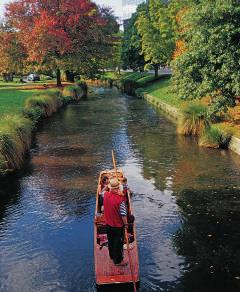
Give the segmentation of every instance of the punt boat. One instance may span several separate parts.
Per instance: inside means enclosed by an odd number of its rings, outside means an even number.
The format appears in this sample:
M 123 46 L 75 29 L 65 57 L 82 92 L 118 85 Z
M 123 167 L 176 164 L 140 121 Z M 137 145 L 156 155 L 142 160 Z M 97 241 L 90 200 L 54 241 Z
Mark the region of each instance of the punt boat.
M 99 200 L 99 187 L 97 187 L 96 200 L 96 205 L 94 223 L 94 246 L 95 268 L 96 283 L 98 287 L 103 285 L 122 284 L 132 283 L 135 292 L 139 284 L 139 267 L 138 250 L 136 236 L 136 230 L 134 222 L 129 224 L 127 229 L 125 229 L 124 257 L 124 260 L 128 261 L 128 265 L 123 267 L 121 266 L 115 266 L 109 256 L 107 243 L 106 225 L 104 217 L 104 214 L 101 210 L 101 200 Z M 116 166 L 114 170 L 105 170 L 100 173 L 98 182 L 98 186 L 104 176 L 108 176 L 110 178 L 116 178 L 116 177 L 120 180 L 124 175 L 122 170 L 116 170 Z M 131 205 L 130 196 L 128 195 L 127 207 L 129 215 L 133 215 Z M 114 160 L 114 153 L 113 158 Z

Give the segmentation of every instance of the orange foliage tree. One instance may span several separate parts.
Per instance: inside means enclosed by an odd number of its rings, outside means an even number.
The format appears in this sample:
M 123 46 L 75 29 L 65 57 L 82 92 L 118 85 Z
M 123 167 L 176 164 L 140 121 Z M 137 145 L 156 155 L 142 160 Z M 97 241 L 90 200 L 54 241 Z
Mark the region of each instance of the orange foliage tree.
M 24 66 L 24 62 L 26 57 L 26 54 L 24 48 L 19 41 L 18 38 L 17 32 L 9 31 L 8 31 L 6 27 L 2 26 L 1 25 L 0 32 L 0 73 L 6 81 L 11 81 L 12 79 L 13 73 L 22 71 Z
M 28 57 L 28 61 L 35 62 L 41 66 L 45 66 L 49 68 L 54 68 L 57 74 L 57 86 L 61 85 L 60 69 L 66 69 L 65 66 L 74 66 L 78 60 L 86 62 L 97 56 L 99 51 L 99 44 L 103 38 L 102 28 L 107 24 L 96 4 L 88 0 L 16 0 L 6 5 L 6 19 L 13 29 L 18 32 L 19 39 L 27 52 Z

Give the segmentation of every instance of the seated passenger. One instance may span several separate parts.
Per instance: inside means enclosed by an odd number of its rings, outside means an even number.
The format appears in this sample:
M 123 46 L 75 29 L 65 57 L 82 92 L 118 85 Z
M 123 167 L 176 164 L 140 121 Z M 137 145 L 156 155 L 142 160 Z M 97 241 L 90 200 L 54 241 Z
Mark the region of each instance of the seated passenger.
M 121 181 L 121 185 L 122 183 L 121 187 L 122 195 L 126 197 L 126 201 L 128 199 L 128 195 L 131 195 L 131 192 L 127 182 L 127 178 L 125 177 L 123 177 Z
M 108 176 L 103 176 L 103 177 L 100 183 L 98 188 L 99 200 L 99 208 L 102 212 L 103 210 L 103 202 L 104 192 L 109 190 L 108 186 L 109 182 L 109 180 Z

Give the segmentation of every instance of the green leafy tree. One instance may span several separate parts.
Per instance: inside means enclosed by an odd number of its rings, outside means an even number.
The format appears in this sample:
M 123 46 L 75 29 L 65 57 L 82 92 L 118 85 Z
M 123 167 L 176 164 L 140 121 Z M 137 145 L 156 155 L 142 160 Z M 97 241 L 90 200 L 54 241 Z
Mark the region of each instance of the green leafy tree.
M 175 33 L 174 28 L 175 22 L 174 14 L 177 6 L 175 1 L 171 4 L 156 0 L 150 0 L 148 3 L 147 13 L 141 12 L 136 22 L 136 24 L 139 34 L 141 35 L 142 51 L 145 61 L 153 66 L 155 71 L 156 78 L 158 74 L 158 69 L 161 64 L 165 64 L 170 62 L 172 58 L 173 53 L 175 46 Z
M 141 38 L 136 26 L 136 22 L 141 12 L 146 13 L 147 4 L 143 3 L 138 6 L 136 13 L 133 14 L 129 21 L 128 25 L 125 30 L 123 35 L 122 46 L 121 55 L 122 65 L 125 69 L 129 68 L 134 70 L 138 70 L 142 71 L 146 62 L 145 63 L 144 57 L 141 52 L 142 51 Z
M 210 110 L 213 114 L 226 111 L 228 107 L 235 105 L 235 97 L 240 95 L 240 65 L 239 61 L 240 57 L 240 29 L 239 25 L 240 13 L 240 2 L 236 0 L 223 1 L 219 0 L 203 0 L 189 8 L 182 21 L 182 28 L 180 31 L 181 37 L 184 41 L 187 50 L 175 59 L 173 63 L 174 73 L 174 83 L 177 91 L 180 97 L 186 99 L 193 99 L 206 97 L 210 97 L 211 103 Z

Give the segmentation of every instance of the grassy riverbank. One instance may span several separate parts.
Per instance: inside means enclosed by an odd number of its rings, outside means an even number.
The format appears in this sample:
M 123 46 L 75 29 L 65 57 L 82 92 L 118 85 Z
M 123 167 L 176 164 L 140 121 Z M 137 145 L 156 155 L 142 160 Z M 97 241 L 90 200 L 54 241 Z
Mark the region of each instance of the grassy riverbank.
M 20 169 L 23 164 L 25 153 L 30 149 L 32 132 L 36 127 L 39 120 L 49 117 L 54 113 L 62 106 L 74 101 L 78 101 L 86 94 L 85 90 L 87 90 L 83 82 L 79 82 L 78 84 L 65 86 L 63 90 L 61 89 L 55 88 L 55 85 L 47 85 L 39 83 L 23 85 L 11 84 L 7 83 L 5 86 L 1 82 L 0 93 L 0 113 L 1 117 L 0 122 L 0 176 L 4 175 L 9 172 Z
M 160 102 L 173 107 L 176 108 L 178 113 L 184 114 L 184 111 L 189 109 L 192 105 L 196 105 L 195 108 L 197 108 L 200 103 L 199 101 L 185 101 L 178 98 L 176 94 L 173 90 L 171 78 L 170 76 L 159 76 L 158 80 L 155 80 L 153 74 L 137 72 L 122 72 L 121 75 L 117 75 L 112 72 L 107 72 L 108 79 L 114 77 L 115 82 L 119 85 L 124 89 L 124 84 L 128 85 L 130 86 L 126 86 L 127 92 L 129 89 L 129 87 L 133 87 L 134 93 L 138 96 L 143 96 L 144 94 L 148 94 L 154 99 L 154 103 L 157 104 Z M 239 122 L 240 110 L 240 104 L 233 109 L 229 109 L 228 117 L 224 121 L 213 124 L 214 132 L 213 136 L 218 131 L 218 136 L 229 136 L 233 135 L 238 138 L 240 138 L 240 126 Z M 129 92 L 131 93 L 131 89 Z

